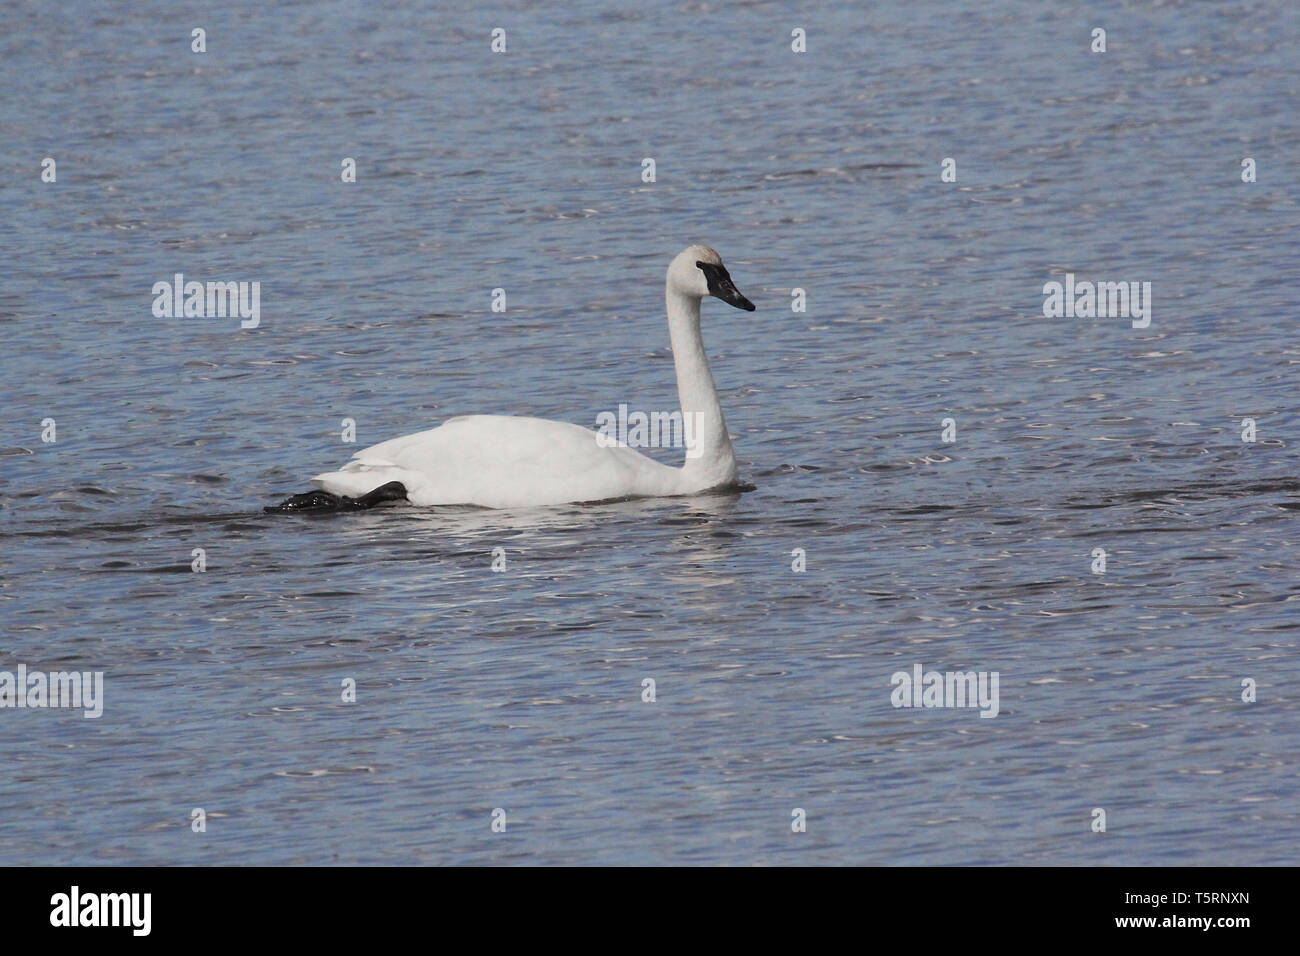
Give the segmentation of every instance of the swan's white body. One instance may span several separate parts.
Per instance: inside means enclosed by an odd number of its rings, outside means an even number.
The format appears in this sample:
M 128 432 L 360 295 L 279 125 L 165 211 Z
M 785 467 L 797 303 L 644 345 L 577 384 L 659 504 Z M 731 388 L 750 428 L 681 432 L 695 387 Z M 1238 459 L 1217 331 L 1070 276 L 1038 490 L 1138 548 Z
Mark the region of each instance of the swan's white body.
M 753 305 L 735 290 L 716 252 L 704 246 L 691 246 L 674 259 L 667 273 L 666 306 L 683 419 L 690 415 L 697 422 L 696 443 L 682 468 L 668 467 L 626 446 L 601 444 L 596 431 L 569 423 L 514 416 L 473 415 L 451 418 L 439 427 L 386 441 L 360 451 L 340 470 L 313 477 L 313 484 L 333 494 L 358 498 L 394 480 L 405 486 L 407 499 L 414 505 L 470 504 L 496 508 L 523 507 L 635 497 L 673 496 L 696 493 L 737 481 L 735 458 L 700 334 L 701 297 L 712 293 L 739 307 L 753 310 Z

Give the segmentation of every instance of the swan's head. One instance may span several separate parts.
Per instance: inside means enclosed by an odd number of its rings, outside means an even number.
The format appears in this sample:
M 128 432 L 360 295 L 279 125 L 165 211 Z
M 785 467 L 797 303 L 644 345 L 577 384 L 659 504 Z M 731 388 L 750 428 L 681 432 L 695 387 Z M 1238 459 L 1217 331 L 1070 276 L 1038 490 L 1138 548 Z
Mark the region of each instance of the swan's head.
M 755 305 L 738 291 L 720 257 L 713 249 L 703 245 L 692 245 L 677 255 L 670 265 L 667 276 L 669 286 L 679 292 L 699 298 L 711 295 L 735 307 L 748 311 L 755 311 Z

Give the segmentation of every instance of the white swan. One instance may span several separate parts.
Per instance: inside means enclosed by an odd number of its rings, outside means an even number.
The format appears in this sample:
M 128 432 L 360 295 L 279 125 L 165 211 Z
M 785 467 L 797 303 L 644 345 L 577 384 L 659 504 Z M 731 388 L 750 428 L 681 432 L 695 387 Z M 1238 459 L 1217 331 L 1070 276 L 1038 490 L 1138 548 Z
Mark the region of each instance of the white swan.
M 500 415 L 473 415 L 451 418 L 439 427 L 386 441 L 358 452 L 340 470 L 317 475 L 311 482 L 323 491 L 294 496 L 273 511 L 313 507 L 366 507 L 381 500 L 406 497 L 414 505 L 470 504 L 495 508 L 524 507 L 622 498 L 686 495 L 736 482 L 736 462 L 702 340 L 700 322 L 702 297 L 710 294 L 738 308 L 753 311 L 756 307 L 736 289 L 717 252 L 703 245 L 692 245 L 676 256 L 666 272 L 666 308 L 683 420 L 693 420 L 695 441 L 682 468 L 668 467 L 626 446 L 601 444 L 596 431 L 565 422 Z

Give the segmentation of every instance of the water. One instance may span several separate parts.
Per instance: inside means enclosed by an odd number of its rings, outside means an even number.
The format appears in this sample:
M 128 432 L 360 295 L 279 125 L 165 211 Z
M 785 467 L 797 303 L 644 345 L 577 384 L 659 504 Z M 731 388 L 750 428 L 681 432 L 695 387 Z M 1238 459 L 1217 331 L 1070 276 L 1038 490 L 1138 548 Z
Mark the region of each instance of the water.
M 1299 743 L 1296 339 L 1298 14 L 1286 3 L 875 5 L 791 13 L 784 4 L 445 8 L 359 3 L 248 4 L 197 17 L 165 3 L 6 5 L 2 35 L 0 301 L 6 405 L 0 485 L 0 666 L 105 671 L 104 717 L 66 710 L 0 711 L 0 863 L 1295 864 Z M 467 412 L 530 414 L 593 425 L 601 410 L 676 407 L 661 285 L 671 255 L 697 239 L 717 247 L 756 313 L 705 303 L 705 335 L 749 493 L 514 512 L 401 508 L 318 517 L 260 514 L 359 447 Z M 151 286 L 179 271 L 191 279 L 261 281 L 261 326 L 241 332 L 235 319 L 154 319 Z M 891 707 L 891 674 L 914 666 L 1000 673 L 1000 713 Z M 1069 272 L 1081 279 L 1152 282 L 1152 320 L 1043 318 L 1043 284 Z M 1092 27 L 1108 30 L 1108 53 L 1089 53 Z M 43 157 L 57 159 L 57 184 L 39 182 Z M 343 156 L 357 160 L 358 182 L 339 182 Z M 189 52 L 193 27 L 206 28 L 207 54 Z M 790 52 L 793 27 L 807 29 L 808 53 Z M 505 55 L 488 49 L 495 26 L 508 30 Z M 494 287 L 507 289 L 508 312 L 489 311 Z M 940 182 L 942 158 L 957 160 L 957 183 Z M 340 441 L 342 419 L 355 419 L 358 445 Z M 1107 810 L 1107 833 L 1090 832 L 1094 807 Z M 791 833 L 793 808 L 807 810 L 807 833 Z M 791 312 L 792 288 L 806 290 L 807 313 Z M 56 419 L 57 443 L 41 442 L 42 419 Z

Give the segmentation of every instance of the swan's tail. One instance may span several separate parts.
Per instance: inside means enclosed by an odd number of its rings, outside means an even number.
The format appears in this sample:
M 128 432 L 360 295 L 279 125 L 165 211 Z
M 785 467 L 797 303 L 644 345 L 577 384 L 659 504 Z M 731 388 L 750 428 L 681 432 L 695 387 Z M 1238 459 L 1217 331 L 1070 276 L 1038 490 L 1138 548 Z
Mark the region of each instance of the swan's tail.
M 418 482 L 418 474 L 407 471 L 388 460 L 371 456 L 366 459 L 354 459 L 338 471 L 319 474 L 310 481 L 320 490 L 292 496 L 275 506 L 264 508 L 268 512 L 365 509 L 386 501 L 407 500 L 412 481 Z
M 354 458 L 337 471 L 320 474 L 310 480 L 313 485 L 333 494 L 358 498 L 392 482 L 400 482 L 408 489 L 418 481 L 418 475 L 385 458 L 368 455 L 366 451 L 358 454 L 368 456 Z
M 385 469 L 361 471 L 339 471 L 320 474 L 311 479 L 311 484 L 332 494 L 358 498 L 395 479 L 385 474 Z

